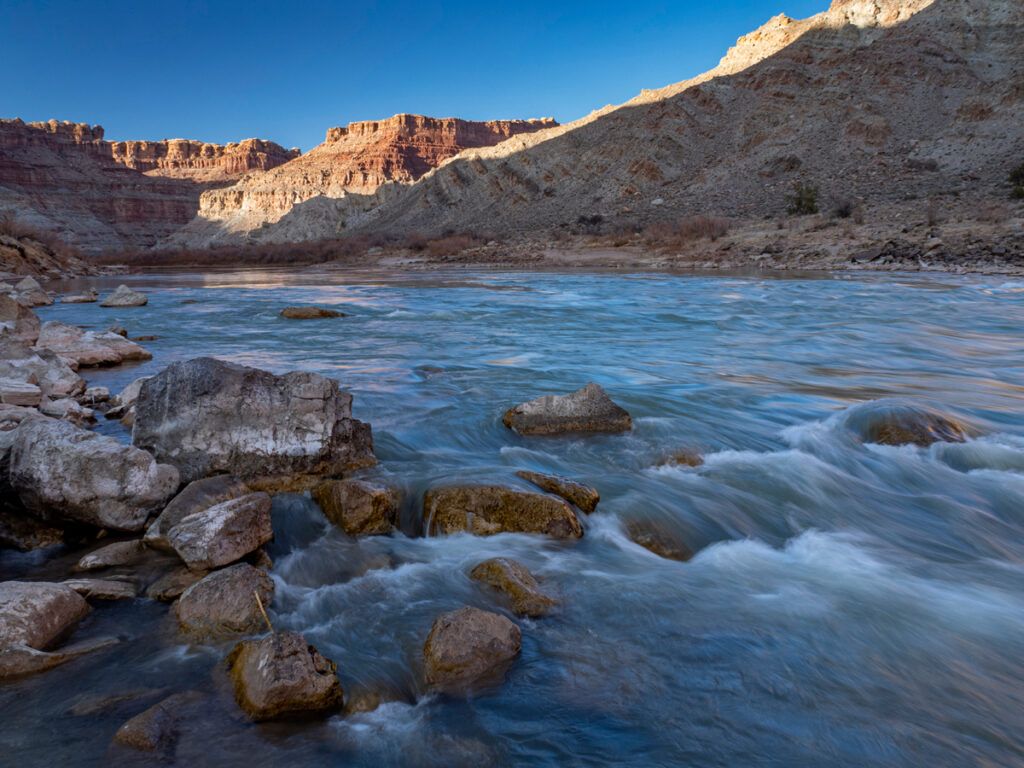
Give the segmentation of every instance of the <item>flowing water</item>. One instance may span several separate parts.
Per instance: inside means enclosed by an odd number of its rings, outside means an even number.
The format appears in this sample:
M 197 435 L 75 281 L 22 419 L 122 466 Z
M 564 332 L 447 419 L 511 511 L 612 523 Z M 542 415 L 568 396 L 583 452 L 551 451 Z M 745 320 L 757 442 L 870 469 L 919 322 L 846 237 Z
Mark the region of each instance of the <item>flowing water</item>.
M 179 638 L 168 606 L 144 600 L 99 605 L 75 637 L 117 634 L 119 646 L 33 677 L 0 685 L 0 763 L 23 766 L 116 764 L 106 747 L 119 724 L 157 699 L 117 704 L 89 717 L 68 712 L 77 703 L 140 689 L 205 691 L 207 704 L 187 716 L 171 764 L 229 766 L 675 765 L 696 766 L 1024 766 L 1024 283 L 996 278 L 685 276 L 655 274 L 473 273 L 390 276 L 323 271 L 146 276 L 127 281 L 151 293 L 148 307 L 125 309 L 63 304 L 39 310 L 41 316 L 99 329 L 120 321 L 132 334 L 155 333 L 152 362 L 85 374 L 113 390 L 175 361 L 206 354 L 279 372 L 302 368 L 334 377 L 355 395 L 354 415 L 373 424 L 380 475 L 404 488 L 403 534 L 354 540 L 330 526 L 306 496 L 280 496 L 274 502 L 274 626 L 298 630 L 338 665 L 345 690 L 382 685 L 398 699 L 371 713 L 303 723 L 250 725 L 236 714 L 220 662 L 232 645 L 191 645 Z M 467 604 L 509 614 L 501 598 L 467 577 L 474 563 L 501 554 L 524 562 L 560 604 L 547 619 L 521 619 L 523 650 L 502 686 L 465 701 L 423 694 L 422 644 L 436 616 Z M 569 543 L 525 535 L 422 537 L 416 507 L 425 487 L 445 481 L 513 481 L 518 468 L 560 473 L 597 486 L 603 498 L 580 541 Z M 633 432 L 615 436 L 523 438 L 500 424 L 505 408 L 544 393 L 569 391 L 596 380 L 635 417 Z M 851 425 L 892 396 L 926 402 L 970 424 L 977 436 L 964 444 L 888 447 L 861 442 Z M 624 525 L 634 519 L 657 521 L 682 536 L 699 554 L 686 563 L 664 560 L 629 541 Z M 70 554 L 3 555 L 0 576 L 26 578 L 57 572 Z M 295 322 L 277 317 L 284 305 L 337 305 L 348 318 Z M 664 458 L 679 448 L 701 451 L 703 466 L 664 466 Z M 117 422 L 105 422 L 100 431 L 128 440 Z

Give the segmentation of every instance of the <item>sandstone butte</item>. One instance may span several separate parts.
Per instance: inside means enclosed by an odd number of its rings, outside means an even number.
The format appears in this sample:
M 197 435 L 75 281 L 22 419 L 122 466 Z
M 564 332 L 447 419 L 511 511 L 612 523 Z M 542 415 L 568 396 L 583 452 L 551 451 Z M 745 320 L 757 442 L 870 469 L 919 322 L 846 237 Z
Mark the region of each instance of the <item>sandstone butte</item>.
M 297 204 L 315 197 L 342 198 L 349 194 L 369 194 L 385 183 L 409 184 L 466 149 L 492 146 L 514 136 L 538 132 L 558 125 L 551 119 L 474 122 L 453 118 L 436 118 L 410 114 L 399 114 L 385 120 L 356 122 L 327 130 L 325 141 L 305 154 L 266 173 L 248 173 L 233 185 L 205 192 L 201 197 L 198 219 L 172 240 L 184 244 L 209 244 L 217 241 L 222 233 L 243 233 L 277 221 Z
M 605 107 L 575 122 L 511 138 L 495 146 L 469 149 L 411 184 L 384 184 L 372 194 L 352 194 L 339 199 L 318 197 L 295 206 L 279 221 L 251 234 L 254 242 L 294 242 L 345 233 L 417 233 L 432 237 L 444 231 L 484 231 L 503 236 L 567 229 L 581 217 L 599 217 L 607 227 L 640 225 L 666 217 L 707 213 L 751 220 L 777 215 L 797 180 L 819 185 L 822 200 L 865 200 L 877 207 L 957 192 L 961 207 L 971 200 L 1004 198 L 1009 161 L 1024 154 L 1024 15 L 1017 0 L 836 0 L 827 11 L 800 21 L 781 15 L 739 40 L 716 68 L 692 80 L 644 92 L 625 104 Z
M 204 190 L 232 182 L 249 171 L 268 170 L 300 155 L 298 150 L 286 150 L 274 143 L 255 139 L 223 145 L 181 140 L 106 142 L 102 126 L 55 121 L 28 123 L 15 119 L 0 121 L 0 216 L 14 212 L 21 223 L 53 234 L 70 243 L 90 251 L 151 246 L 191 220 L 197 210 L 199 197 Z

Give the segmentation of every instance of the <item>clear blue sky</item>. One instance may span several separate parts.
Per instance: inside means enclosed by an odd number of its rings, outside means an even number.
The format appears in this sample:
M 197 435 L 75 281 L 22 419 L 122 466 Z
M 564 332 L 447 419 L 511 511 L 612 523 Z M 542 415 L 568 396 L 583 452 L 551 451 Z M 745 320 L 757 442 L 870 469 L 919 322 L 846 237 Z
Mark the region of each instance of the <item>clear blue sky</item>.
M 221 143 L 257 136 L 307 150 L 321 141 L 327 128 L 357 120 L 378 119 L 400 112 L 479 119 L 553 117 L 565 123 L 607 104 L 624 102 L 639 92 L 687 79 L 714 66 L 736 39 L 782 11 L 798 19 L 826 9 L 830 0 L 736 0 L 692 2 L 573 0 L 497 2 L 453 0 L 446 2 L 243 2 L 139 0 L 135 3 L 58 0 L 0 0 L 0 44 L 5 70 L 0 82 L 0 116 L 36 120 L 56 119 L 103 124 L 110 139 L 192 138 Z

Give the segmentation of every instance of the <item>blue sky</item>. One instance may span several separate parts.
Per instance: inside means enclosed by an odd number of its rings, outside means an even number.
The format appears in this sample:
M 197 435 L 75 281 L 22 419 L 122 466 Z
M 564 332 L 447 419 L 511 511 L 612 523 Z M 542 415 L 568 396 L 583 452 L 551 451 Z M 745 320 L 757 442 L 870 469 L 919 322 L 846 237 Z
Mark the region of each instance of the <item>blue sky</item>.
M 626 101 L 644 88 L 656 88 L 691 77 L 714 66 L 734 40 L 780 12 L 801 18 L 826 9 L 830 0 L 728 0 L 724 2 L 605 2 L 601 0 L 550 2 L 338 2 L 168 2 L 145 0 L 136 3 L 29 0 L 0 0 L 0 48 L 6 63 L 0 85 L 0 116 L 36 120 L 56 119 L 103 124 L 110 139 L 192 138 L 221 143 L 256 136 L 307 150 L 321 141 L 328 127 L 405 112 L 473 119 L 552 117 L 566 123 L 606 104 Z

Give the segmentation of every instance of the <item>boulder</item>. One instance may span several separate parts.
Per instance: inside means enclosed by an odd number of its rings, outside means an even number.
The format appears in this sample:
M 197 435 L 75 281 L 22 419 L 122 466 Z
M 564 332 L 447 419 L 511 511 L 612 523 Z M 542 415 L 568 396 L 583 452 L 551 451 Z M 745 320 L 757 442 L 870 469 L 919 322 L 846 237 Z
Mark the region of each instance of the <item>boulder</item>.
M 631 417 L 626 411 L 612 401 L 601 387 L 592 382 L 575 392 L 562 396 L 548 394 L 513 407 L 503 415 L 503 424 L 523 435 L 546 435 L 571 433 L 618 432 L 630 430 L 632 426 Z
M 115 365 L 128 361 L 152 359 L 152 355 L 141 347 L 117 334 L 106 331 L 101 332 L 89 331 L 57 321 L 48 321 L 42 325 L 36 349 L 49 349 L 64 358 L 75 361 L 79 366 L 92 366 Z
M 101 637 L 66 645 L 55 651 L 50 652 L 37 650 L 25 645 L 14 645 L 4 648 L 0 646 L 0 678 L 17 675 L 22 675 L 40 672 L 65 663 L 86 654 L 115 645 L 119 642 L 117 638 L 109 637 Z
M 61 303 L 92 303 L 98 301 L 98 292 L 94 289 L 91 288 L 76 294 L 66 294 L 61 299 Z
M 593 513 L 601 497 L 595 488 L 558 475 L 543 474 L 524 470 L 517 472 L 517 476 L 529 482 L 547 492 L 561 497 L 587 514 Z
M 118 579 L 81 578 L 62 581 L 63 585 L 69 587 L 86 599 L 109 600 L 134 599 L 139 593 L 138 584 L 124 580 Z
M 45 400 L 40 403 L 39 408 L 40 412 L 47 416 L 68 421 L 79 426 L 83 426 L 90 422 L 95 420 L 95 415 L 92 409 L 80 405 L 77 401 L 70 398 L 61 398 L 53 400 Z
M 864 442 L 896 446 L 910 444 L 924 447 L 940 441 L 963 443 L 974 433 L 968 426 L 929 406 L 893 398 L 873 401 L 850 407 L 843 415 L 845 426 Z
M 253 720 L 262 721 L 297 713 L 333 712 L 342 707 L 343 691 L 336 672 L 338 665 L 323 656 L 299 632 L 277 632 L 257 640 L 245 640 L 234 647 L 227 660 L 237 703 Z
M 629 539 L 640 546 L 663 558 L 683 562 L 690 560 L 694 555 L 694 551 L 680 534 L 670 526 L 663 523 L 647 520 L 634 519 L 626 522 L 626 532 Z
M 12 646 L 23 646 L 38 650 L 45 650 L 73 628 L 90 610 L 85 600 L 71 588 L 60 584 L 38 582 L 0 581 L 0 650 Z
M 42 397 L 56 399 L 77 396 L 85 390 L 86 382 L 71 369 L 65 360 L 49 349 L 33 349 L 16 341 L 0 339 L 0 378 L 34 385 L 39 389 Z
M 274 593 L 274 583 L 265 572 L 246 563 L 240 563 L 212 573 L 184 591 L 175 607 L 179 626 L 182 631 L 202 637 L 256 631 L 265 623 L 253 593 L 258 593 L 265 609 L 269 607 Z
M 287 307 L 280 313 L 280 317 L 292 319 L 315 319 L 345 317 L 344 313 L 338 311 L 321 308 L 313 306 L 302 306 L 300 307 Z
M 119 566 L 134 565 L 145 559 L 149 550 L 139 538 L 107 544 L 82 557 L 74 568 L 78 571 L 87 571 Z
M 182 715 L 182 710 L 203 698 L 198 692 L 189 691 L 169 696 L 153 706 L 128 720 L 118 729 L 113 738 L 113 743 L 142 750 L 161 751 L 168 749 L 173 743 L 178 733 L 178 722 Z
M 141 531 L 150 513 L 160 510 L 179 485 L 178 471 L 172 466 L 157 463 L 150 454 L 117 441 L 79 428 L 67 422 L 40 418 L 23 421 L 16 431 L 10 454 L 10 484 L 26 508 L 46 519 L 68 519 L 106 528 L 129 531 Z
M 483 561 L 473 568 L 470 575 L 472 579 L 483 581 L 507 595 L 511 601 L 515 614 L 532 617 L 539 617 L 547 614 L 555 601 L 541 591 L 536 580 L 527 568 L 517 561 L 507 558 L 501 557 Z
M 39 283 L 30 276 L 24 278 L 14 286 L 16 300 L 27 308 L 52 305 L 54 302 L 53 298 L 43 290 Z
M 521 641 L 521 632 L 518 626 L 503 616 L 470 607 L 465 607 L 440 617 L 436 620 L 424 646 L 425 680 L 428 687 L 454 694 L 466 693 L 479 686 L 486 686 L 500 681 L 508 667 L 519 652 Z
M 119 324 L 111 324 L 106 330 L 106 332 L 113 333 L 123 337 L 127 337 L 128 332 L 126 328 Z
M 87 388 L 83 394 L 79 396 L 79 402 L 83 404 L 91 407 L 101 403 L 109 402 L 111 398 L 111 394 L 108 388 L 101 386 L 95 386 Z
M 219 475 L 191 482 L 177 495 L 170 502 L 146 531 L 145 541 L 149 546 L 166 551 L 175 551 L 167 537 L 168 532 L 184 518 L 194 513 L 203 511 L 218 504 L 251 493 L 248 485 L 234 476 L 226 475 Z
M 233 562 L 256 550 L 274 536 L 271 526 L 271 499 L 266 493 L 257 492 L 217 504 L 204 510 L 195 512 L 185 517 L 168 531 L 167 538 L 171 545 L 188 567 L 199 570 L 210 570 Z
M 105 298 L 100 302 L 100 306 L 105 307 L 129 307 L 142 306 L 148 304 L 148 298 L 144 295 L 131 289 L 127 286 L 122 284 L 112 293 Z
M 34 383 L 0 376 L 0 403 L 11 405 L 30 407 L 38 407 L 42 399 L 42 393 L 40 387 Z
M 207 576 L 209 572 L 192 570 L 185 565 L 181 565 L 165 574 L 148 586 L 145 592 L 145 596 L 152 599 L 169 602 L 174 600 L 181 596 L 188 588 L 197 583 Z
M 448 534 L 464 531 L 477 535 L 490 535 L 503 532 L 541 533 L 558 538 L 580 538 L 584 533 L 574 510 L 562 499 L 551 495 L 528 492 L 500 486 L 451 486 L 428 490 L 424 495 L 423 512 L 424 525 L 429 532 L 435 534 Z
M 386 534 L 394 529 L 398 518 L 398 494 L 392 489 L 382 485 L 360 480 L 325 480 L 312 489 L 311 496 L 329 520 L 352 536 Z
M 178 467 L 184 480 L 191 481 L 222 472 L 234 474 L 258 489 L 304 489 L 313 486 L 317 477 L 375 464 L 370 426 L 351 418 L 351 395 L 340 390 L 337 381 L 311 373 L 294 372 L 281 376 L 208 358 L 173 364 L 143 384 L 137 401 L 133 444 Z
M 9 339 L 28 345 L 35 344 L 39 336 L 41 325 L 38 316 L 9 295 L 0 294 L 0 338 Z

